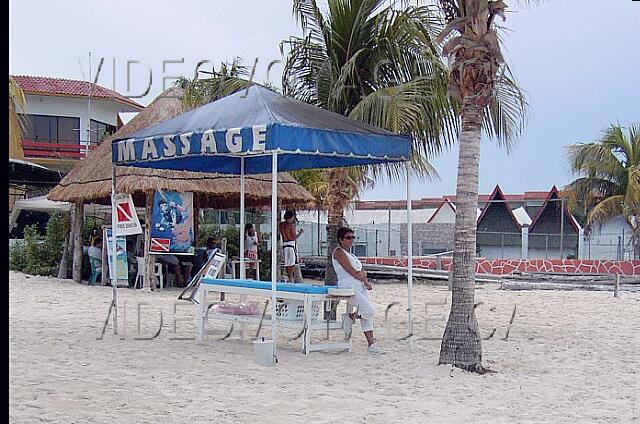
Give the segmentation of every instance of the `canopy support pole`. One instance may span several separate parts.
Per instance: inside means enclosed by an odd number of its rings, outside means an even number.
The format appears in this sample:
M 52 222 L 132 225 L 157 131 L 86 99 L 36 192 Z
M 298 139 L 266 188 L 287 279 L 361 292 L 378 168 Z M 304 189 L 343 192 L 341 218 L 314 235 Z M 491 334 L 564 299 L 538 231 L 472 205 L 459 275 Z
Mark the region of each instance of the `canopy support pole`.
M 112 193 L 111 197 L 112 207 L 112 230 L 111 245 L 112 265 L 109 270 L 111 284 L 113 293 L 112 298 L 113 330 L 114 334 L 118 335 L 117 314 L 117 281 L 115 273 L 116 257 L 116 228 L 117 224 L 116 207 L 116 166 L 112 164 Z
M 278 266 L 277 259 L 277 218 L 278 213 L 277 202 L 277 180 L 278 162 L 277 151 L 272 151 L 272 191 L 271 214 L 271 317 L 272 329 L 273 357 L 275 362 L 276 354 L 277 327 L 276 320 L 276 282 Z
M 245 160 L 244 156 L 240 156 L 240 172 L 241 170 L 240 179 L 240 216 L 239 249 L 240 272 L 239 279 L 246 279 L 245 259 L 244 255 L 245 249 L 245 238 L 244 234 L 245 222 Z
M 240 156 L 240 218 L 239 241 L 239 263 L 240 269 L 239 278 L 242 280 L 246 279 L 246 267 L 244 251 L 245 253 L 245 237 L 244 233 L 245 223 L 245 160 L 244 156 Z M 244 323 L 240 325 L 241 340 L 246 339 L 246 326 Z M 240 296 L 240 300 L 243 304 L 248 300 L 246 295 Z M 234 274 L 233 278 L 235 278 Z
M 408 336 L 409 350 L 413 352 L 415 345 L 415 341 L 413 335 L 413 248 L 412 215 L 411 193 L 410 184 L 410 174 L 411 166 L 410 161 L 406 161 L 406 186 L 407 190 L 406 194 L 407 198 L 407 272 L 408 294 L 408 304 L 407 308 L 408 316 Z

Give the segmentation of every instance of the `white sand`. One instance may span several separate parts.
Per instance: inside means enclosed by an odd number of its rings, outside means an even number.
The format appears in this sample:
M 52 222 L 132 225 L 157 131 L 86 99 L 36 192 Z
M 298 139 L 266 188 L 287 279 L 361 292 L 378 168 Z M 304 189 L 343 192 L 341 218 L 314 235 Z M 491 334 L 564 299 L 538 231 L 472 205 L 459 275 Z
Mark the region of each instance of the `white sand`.
M 485 302 L 476 310 L 483 335 L 497 328 L 494 338 L 483 342 L 484 364 L 497 373 L 480 376 L 437 365 L 439 341 L 418 341 L 416 353 L 408 353 L 405 344 L 395 339 L 405 334 L 405 312 L 398 306 L 391 308 L 388 325 L 383 322 L 385 305 L 395 300 L 406 301 L 406 288 L 401 285 L 378 285 L 372 294 L 378 306 L 376 334 L 387 356 L 368 356 L 362 334 L 355 335 L 353 353 L 315 353 L 307 358 L 299 352 L 300 341 L 280 343 L 278 367 L 270 368 L 254 365 L 251 343 L 240 341 L 237 332 L 227 341 L 216 340 L 226 333 L 226 323 L 216 324 L 219 336 L 209 336 L 206 346 L 197 346 L 194 341 L 173 340 L 173 305 L 178 292 L 118 291 L 127 303 L 126 341 L 115 337 L 110 326 L 103 340 L 98 339 L 111 297 L 111 288 L 79 285 L 69 281 L 10 273 L 10 416 L 12 422 L 111 423 L 232 423 L 237 422 L 260 423 L 445 423 L 640 422 L 640 294 L 623 293 L 616 300 L 610 292 L 499 291 L 494 284 L 477 289 L 477 301 Z M 417 333 L 422 337 L 440 337 L 448 305 L 429 306 L 429 332 L 425 327 L 425 302 L 450 302 L 446 288 L 415 286 Z M 162 309 L 165 323 L 156 340 L 135 340 L 136 301 L 145 301 Z M 193 306 L 178 307 L 178 335 L 194 337 Z M 159 322 L 159 313 L 146 306 L 142 310 L 142 336 L 152 335 Z M 502 341 L 514 304 L 518 311 L 508 341 Z M 295 335 L 288 331 L 280 339 Z

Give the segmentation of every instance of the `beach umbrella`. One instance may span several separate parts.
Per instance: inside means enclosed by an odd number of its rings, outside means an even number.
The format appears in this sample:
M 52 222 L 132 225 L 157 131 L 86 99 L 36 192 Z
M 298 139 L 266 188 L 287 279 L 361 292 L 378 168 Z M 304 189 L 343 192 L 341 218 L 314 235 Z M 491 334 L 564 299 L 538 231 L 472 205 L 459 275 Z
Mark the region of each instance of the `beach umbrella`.
M 244 225 L 244 176 L 249 174 L 272 173 L 271 231 L 272 243 L 277 239 L 277 172 L 314 168 L 324 168 L 404 162 L 409 166 L 411 151 L 411 140 L 410 136 L 396 134 L 316 107 L 279 94 L 259 85 L 251 85 L 247 89 L 134 133 L 125 138 L 114 139 L 112 143 L 112 165 L 138 167 L 240 175 L 240 186 L 241 229 Z M 276 248 L 271 249 L 271 286 L 272 334 L 274 354 L 277 336 L 276 315 Z M 411 326 L 412 247 L 411 236 L 410 203 L 408 200 L 408 226 L 409 322 Z M 244 277 L 244 256 L 240 254 L 241 279 Z M 240 252 L 244 250 L 244 238 L 240 237 Z M 407 193 L 409 201 L 410 191 L 407 177 Z M 113 191 L 115 196 L 115 176 L 114 172 Z

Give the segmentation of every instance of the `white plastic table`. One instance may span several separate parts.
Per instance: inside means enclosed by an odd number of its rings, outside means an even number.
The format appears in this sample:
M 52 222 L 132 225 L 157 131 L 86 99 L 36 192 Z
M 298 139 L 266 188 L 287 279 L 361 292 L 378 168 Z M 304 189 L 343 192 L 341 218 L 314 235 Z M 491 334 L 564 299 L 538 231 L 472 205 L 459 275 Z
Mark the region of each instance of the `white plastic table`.
M 322 343 L 312 343 L 311 334 L 312 330 L 327 330 L 327 336 L 330 330 L 342 330 L 342 323 L 334 320 L 312 319 L 313 303 L 341 300 L 351 300 L 354 292 L 346 293 L 343 288 L 339 295 L 332 294 L 306 293 L 276 290 L 276 298 L 302 301 L 304 306 L 304 318 L 300 320 L 285 320 L 275 317 L 275 320 L 270 314 L 260 315 L 235 315 L 216 312 L 211 311 L 211 307 L 216 303 L 207 303 L 207 295 L 213 292 L 270 298 L 271 290 L 259 288 L 242 287 L 224 284 L 217 284 L 215 279 L 203 279 L 196 295 L 196 342 L 202 345 L 205 341 L 207 319 L 219 319 L 241 324 L 245 323 L 258 324 L 262 321 L 263 324 L 275 325 L 285 328 L 298 328 L 303 331 L 302 352 L 307 355 L 314 351 L 345 349 L 351 352 L 351 340 L 329 341 Z

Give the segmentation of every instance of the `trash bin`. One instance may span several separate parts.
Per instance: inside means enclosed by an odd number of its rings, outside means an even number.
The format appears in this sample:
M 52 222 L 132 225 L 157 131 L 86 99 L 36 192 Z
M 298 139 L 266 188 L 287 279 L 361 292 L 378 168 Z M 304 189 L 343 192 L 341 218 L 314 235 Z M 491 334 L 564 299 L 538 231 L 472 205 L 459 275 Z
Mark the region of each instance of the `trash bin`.
M 264 336 L 261 339 L 253 342 L 254 348 L 255 358 L 255 362 L 260 365 L 269 366 L 274 366 L 273 349 L 273 340 L 265 340 Z

